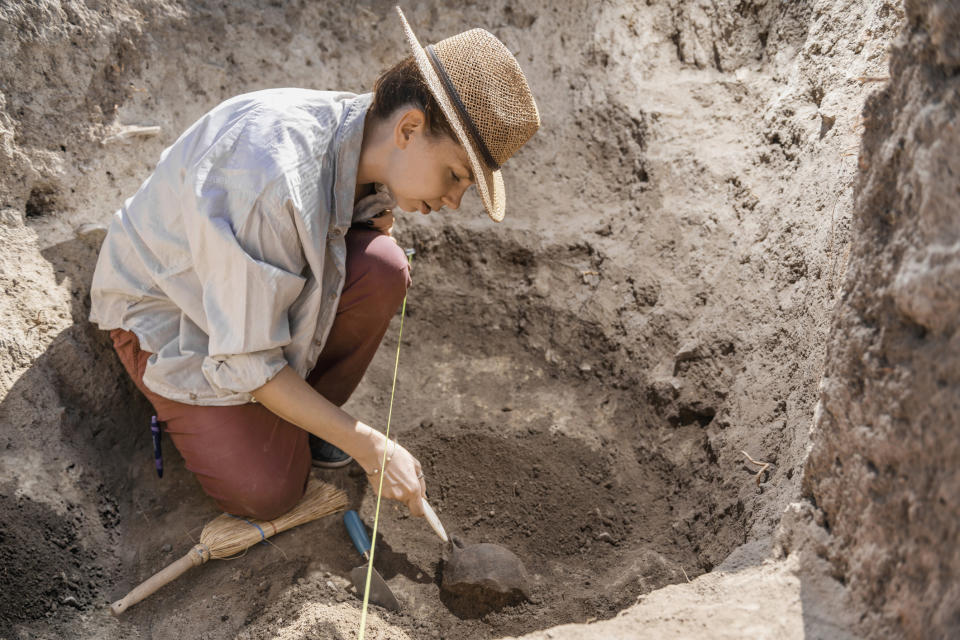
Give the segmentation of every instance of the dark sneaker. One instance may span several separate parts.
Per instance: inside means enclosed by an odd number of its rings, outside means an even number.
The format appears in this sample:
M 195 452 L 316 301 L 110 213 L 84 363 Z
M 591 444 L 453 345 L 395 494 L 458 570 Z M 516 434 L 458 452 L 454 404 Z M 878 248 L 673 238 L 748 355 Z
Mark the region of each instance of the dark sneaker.
M 333 445 L 311 434 L 309 437 L 309 443 L 311 451 L 313 465 L 318 467 L 331 469 L 346 466 L 352 461 L 352 457 L 345 452 Z

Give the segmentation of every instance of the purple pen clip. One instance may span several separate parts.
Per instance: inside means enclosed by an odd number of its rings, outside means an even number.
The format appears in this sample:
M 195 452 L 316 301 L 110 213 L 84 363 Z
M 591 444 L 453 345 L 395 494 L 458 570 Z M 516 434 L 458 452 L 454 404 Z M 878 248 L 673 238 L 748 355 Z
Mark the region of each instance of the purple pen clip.
M 155 414 L 151 419 L 151 429 L 154 452 L 154 458 L 156 471 L 159 478 L 162 478 L 163 474 L 163 466 L 161 446 L 161 433 L 160 422 Z

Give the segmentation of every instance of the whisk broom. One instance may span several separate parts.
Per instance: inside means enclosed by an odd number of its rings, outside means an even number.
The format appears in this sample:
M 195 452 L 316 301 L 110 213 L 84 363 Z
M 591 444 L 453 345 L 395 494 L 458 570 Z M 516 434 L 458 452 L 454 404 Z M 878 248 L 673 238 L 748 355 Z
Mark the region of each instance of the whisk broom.
M 271 521 L 247 520 L 225 513 L 215 518 L 204 526 L 198 543 L 185 555 L 136 587 L 125 596 L 110 606 L 111 612 L 116 616 L 147 597 L 191 568 L 203 564 L 212 558 L 221 559 L 233 556 L 277 533 L 345 509 L 348 503 L 346 494 L 341 490 L 311 477 L 304 495 L 293 509 Z

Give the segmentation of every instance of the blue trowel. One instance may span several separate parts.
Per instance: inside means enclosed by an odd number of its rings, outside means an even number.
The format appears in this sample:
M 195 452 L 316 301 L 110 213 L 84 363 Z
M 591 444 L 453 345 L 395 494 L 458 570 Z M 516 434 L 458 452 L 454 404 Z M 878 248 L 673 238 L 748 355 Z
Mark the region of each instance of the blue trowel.
M 355 510 L 349 510 L 344 513 L 343 519 L 349 535 L 354 545 L 367 562 L 353 569 L 350 574 L 354 586 L 358 593 L 362 596 L 365 590 L 371 544 L 364 524 Z M 371 575 L 369 601 L 392 611 L 397 611 L 401 608 L 398 600 L 377 570 L 373 568 Z

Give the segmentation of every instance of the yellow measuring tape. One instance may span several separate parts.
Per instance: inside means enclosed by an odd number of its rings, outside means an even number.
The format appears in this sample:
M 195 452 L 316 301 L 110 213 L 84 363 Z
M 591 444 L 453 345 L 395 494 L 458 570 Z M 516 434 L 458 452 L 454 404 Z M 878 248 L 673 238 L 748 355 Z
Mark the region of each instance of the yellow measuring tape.
M 365 629 L 369 600 L 369 596 L 378 526 L 383 480 L 386 470 L 387 454 L 389 450 L 389 436 L 398 370 L 400 349 L 406 304 L 406 294 L 402 305 L 394 372 L 385 433 L 386 442 L 382 461 L 381 461 L 374 521 L 364 593 L 358 639 L 363 640 L 365 636 Z M 412 261 L 413 249 L 408 249 L 404 251 L 408 261 L 408 266 Z

